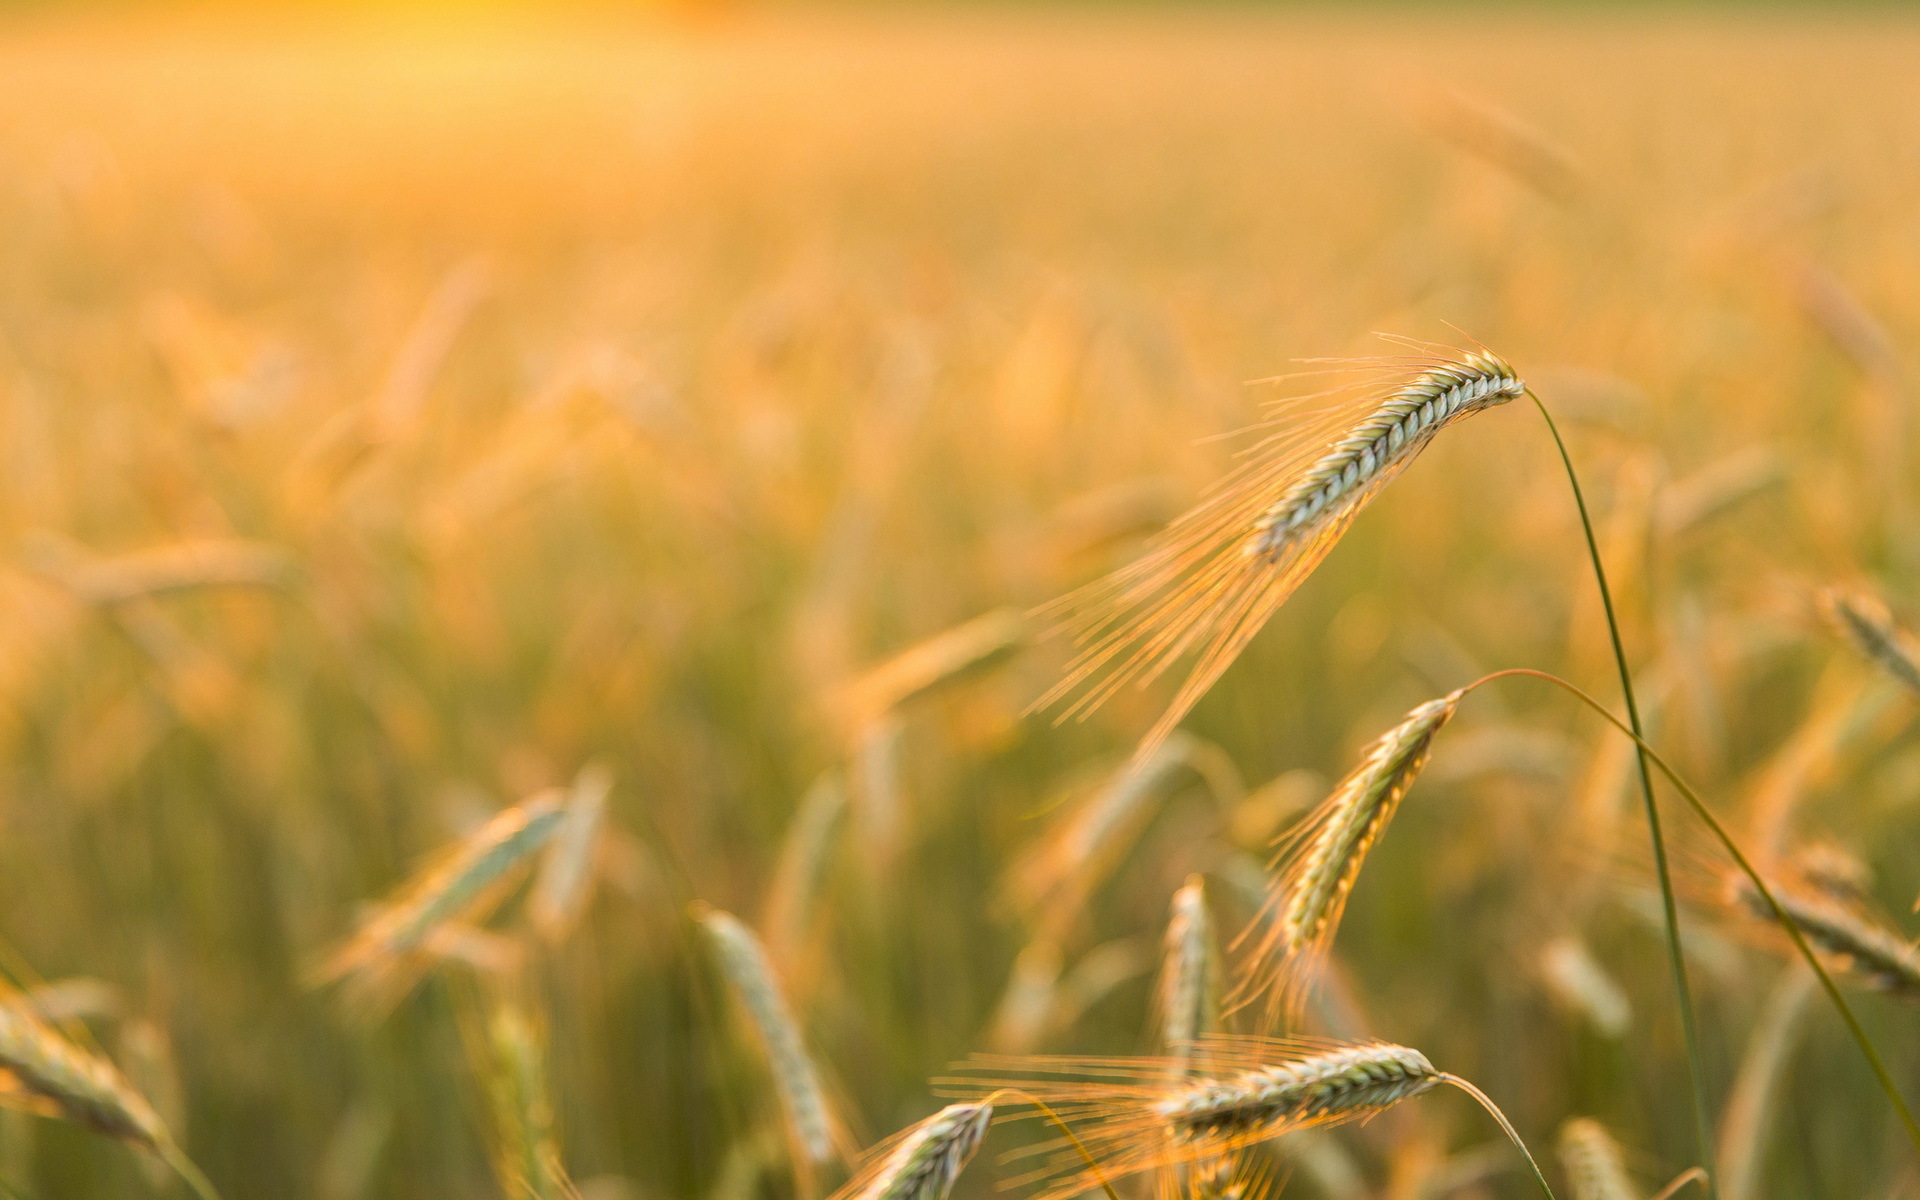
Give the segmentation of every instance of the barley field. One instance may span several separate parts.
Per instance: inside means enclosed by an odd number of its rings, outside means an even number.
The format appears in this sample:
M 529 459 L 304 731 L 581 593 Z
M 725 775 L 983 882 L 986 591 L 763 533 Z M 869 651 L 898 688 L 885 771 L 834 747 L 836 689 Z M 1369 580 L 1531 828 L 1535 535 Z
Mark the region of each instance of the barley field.
M 1647 1199 L 1701 1165 L 1724 1200 L 1898 1200 L 1920 1195 L 1920 1146 L 1884 1086 L 1920 1104 L 1920 917 L 1920 480 L 1915 471 L 1920 322 L 1920 24 L 1898 10 L 1567 11 L 684 7 L 663 11 L 22 9 L 0 23 L 0 1196 L 442 1200 L 979 1200 L 990 1195 L 1362 1200 Z M 1116 569 L 1198 544 L 1155 533 L 1210 495 L 1238 520 L 1214 568 L 1263 600 L 1195 591 L 1138 629 L 1171 640 L 1203 616 L 1262 627 L 1181 712 L 1179 664 L 1083 713 L 1041 700 L 1074 669 L 1073 607 L 1040 608 Z M 1209 487 L 1327 414 L 1265 404 L 1320 389 L 1299 359 L 1414 354 L 1413 397 L 1478 400 L 1315 495 L 1338 510 L 1301 550 L 1264 475 L 1228 494 Z M 1633 743 L 1565 690 L 1507 667 L 1554 673 L 1626 719 L 1610 628 L 1616 625 L 1648 741 L 1770 885 L 1764 894 L 1656 766 L 1652 778 L 1697 1031 L 1685 1034 Z M 1611 627 L 1555 440 L 1524 386 L 1554 415 L 1578 474 L 1614 603 Z

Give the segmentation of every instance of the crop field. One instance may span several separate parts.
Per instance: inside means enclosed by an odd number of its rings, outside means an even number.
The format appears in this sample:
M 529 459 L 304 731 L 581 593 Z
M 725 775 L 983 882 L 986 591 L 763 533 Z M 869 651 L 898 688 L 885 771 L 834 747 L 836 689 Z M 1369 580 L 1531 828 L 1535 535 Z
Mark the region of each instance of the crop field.
M 0 37 L 0 1197 L 371 1200 L 981 1200 L 992 1195 L 1181 1200 L 1650 1200 L 1666 1185 L 1727 1200 L 1913 1200 L 1920 1192 L 1920 1008 L 1920 565 L 1920 23 L 1894 10 L 1851 13 L 912 9 L 173 13 L 106 6 L 10 13 Z M 1663 838 L 1656 856 L 1634 743 L 1564 686 L 1627 721 L 1627 670 Z M 1565 442 L 1611 593 L 1607 607 L 1544 405 Z M 1074 630 L 1119 634 L 1114 661 L 1076 658 Z

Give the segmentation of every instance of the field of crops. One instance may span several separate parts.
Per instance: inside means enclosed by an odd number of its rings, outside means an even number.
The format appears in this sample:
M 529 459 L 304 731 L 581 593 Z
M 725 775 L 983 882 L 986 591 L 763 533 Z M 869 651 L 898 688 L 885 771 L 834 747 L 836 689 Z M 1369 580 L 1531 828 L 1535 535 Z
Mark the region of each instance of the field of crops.
M 226 1199 L 799 1200 L 978 1200 L 1042 1167 L 1020 1196 L 1099 1186 L 1078 1156 L 1016 1157 L 1054 1133 L 1019 1093 L 992 1096 L 1003 1122 L 915 1182 L 857 1170 L 873 1143 L 1006 1080 L 1052 1078 L 1029 1055 L 1124 1057 L 1131 1099 L 1048 1085 L 1123 1198 L 1431 1200 L 1539 1196 L 1541 1186 L 1490 1113 L 1461 1092 L 1321 1099 L 1228 1140 L 1165 1127 L 1180 1088 L 1381 1039 L 1481 1088 L 1567 1199 L 1642 1200 L 1701 1163 L 1725 1200 L 1896 1200 L 1920 1195 L 1920 1151 L 1859 1044 L 1920 1104 L 1920 917 L 1920 567 L 1920 88 L 1920 24 L 1894 14 L 1565 15 L 1049 11 L 172 17 L 114 8 L 12 16 L 0 33 L 0 970 L 0 1196 L 190 1196 L 193 1163 Z M 1505 667 L 1557 673 L 1625 716 L 1608 624 L 1550 427 L 1518 389 L 1437 437 L 1369 506 L 1166 741 L 1135 756 L 1185 669 L 1122 690 L 1081 722 L 1035 705 L 1075 653 L 1035 608 L 1136 559 L 1256 443 L 1265 403 L 1319 389 L 1296 359 L 1405 353 L 1374 331 L 1497 352 L 1554 413 L 1586 492 L 1649 742 L 1751 857 L 1859 1022 L 1859 1038 L 1678 789 L 1656 786 L 1698 1029 L 1690 1067 L 1632 743 L 1546 680 L 1506 676 L 1378 744 L 1414 708 Z M 1253 953 L 1338 850 L 1323 969 L 1288 976 L 1291 1013 L 1255 998 L 1276 958 Z M 1380 818 L 1353 843 L 1273 857 L 1289 827 L 1313 839 L 1366 788 Z

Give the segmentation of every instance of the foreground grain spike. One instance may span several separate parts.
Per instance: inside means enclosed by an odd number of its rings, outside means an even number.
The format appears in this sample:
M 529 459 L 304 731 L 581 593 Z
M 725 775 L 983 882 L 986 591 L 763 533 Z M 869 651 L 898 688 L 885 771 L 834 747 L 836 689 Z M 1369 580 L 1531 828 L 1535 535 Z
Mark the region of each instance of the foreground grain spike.
M 20 1089 L 45 1103 L 39 1110 L 159 1155 L 202 1198 L 214 1197 L 213 1189 L 176 1143 L 152 1105 L 139 1094 L 112 1063 L 72 1042 L 33 1011 L 28 998 L 8 988 L 0 994 L 0 1066 Z
M 1627 1170 L 1621 1148 L 1605 1128 L 1593 1119 L 1580 1117 L 1567 1120 L 1559 1131 L 1557 1149 L 1559 1158 L 1574 1200 L 1639 1200 L 1640 1195 Z
M 1176 1089 L 1153 1106 L 1176 1142 L 1241 1144 L 1261 1140 L 1289 1129 L 1361 1118 L 1427 1091 L 1441 1081 L 1441 1075 L 1419 1051 L 1382 1043 L 1329 1052 L 1274 1066 L 1248 1070 L 1222 1079 L 1204 1080 Z
M 1142 742 L 1142 756 L 1165 738 L 1335 544 L 1365 505 L 1450 424 L 1523 395 L 1526 386 L 1510 364 L 1485 350 L 1436 354 L 1417 346 L 1423 352 L 1403 359 L 1344 360 L 1346 381 L 1317 395 L 1283 403 L 1271 425 L 1283 427 L 1252 446 L 1245 462 L 1203 502 L 1168 526 L 1140 561 L 1061 599 L 1046 610 L 1059 613 L 1080 650 L 1063 681 L 1038 702 L 1043 706 L 1077 695 L 1062 717 L 1085 714 L 1130 682 L 1143 684 L 1188 657 L 1193 662 L 1173 702 Z
M 1824 891 L 1793 881 L 1768 879 L 1767 885 L 1781 909 L 1816 950 L 1833 961 L 1847 976 L 1869 988 L 1908 998 L 1920 997 L 1920 953 L 1909 940 L 1857 907 Z M 1745 875 L 1730 876 L 1727 887 L 1730 904 L 1772 929 L 1777 928 L 1774 912 Z
M 1064 1200 L 1109 1180 L 1154 1170 L 1200 1164 L 1204 1176 L 1238 1150 L 1302 1129 L 1364 1120 L 1446 1082 L 1467 1092 L 1485 1107 L 1524 1154 L 1526 1149 L 1496 1106 L 1468 1081 L 1435 1068 L 1419 1050 L 1381 1042 L 1359 1044 L 1304 1038 L 1273 1039 L 1219 1036 L 1202 1039 L 1200 1056 L 1209 1074 L 1177 1079 L 1172 1073 L 1182 1060 L 1163 1058 L 977 1058 L 972 1066 L 992 1078 L 948 1081 L 1018 1096 L 1073 1125 L 1077 1138 L 1051 1140 L 1015 1153 L 1015 1157 L 1042 1157 L 1042 1165 L 1010 1183 L 1044 1181 L 1041 1200 Z
M 1863 656 L 1874 662 L 1913 693 L 1920 694 L 1920 641 L 1896 623 L 1885 602 L 1865 591 L 1829 586 L 1816 596 L 1816 607 L 1831 627 Z
M 950 1105 L 896 1137 L 832 1199 L 837 1200 L 945 1200 L 983 1139 L 993 1115 L 992 1103 L 978 1102 Z
M 1243 939 L 1258 933 L 1259 938 L 1236 987 L 1235 1004 L 1244 1004 L 1266 994 L 1286 1013 L 1294 1016 L 1331 942 L 1366 857 L 1429 757 L 1432 739 L 1457 711 L 1463 689 L 1420 705 L 1363 751 L 1360 763 L 1334 789 L 1330 795 L 1285 838 L 1271 868 L 1272 881 L 1264 909 Z
M 693 914 L 705 932 L 723 972 L 748 1017 L 766 1055 L 792 1142 L 796 1166 L 804 1173 L 835 1160 L 838 1131 L 820 1079 L 777 978 L 756 936 L 733 915 L 699 905 Z
M 499 900 L 504 888 L 561 824 L 564 815 L 563 794 L 554 789 L 502 811 L 415 876 L 370 916 L 353 936 L 318 969 L 317 983 L 342 982 L 352 999 L 377 1012 L 386 1010 L 410 991 L 430 960 L 429 945 L 436 932 L 449 922 L 473 920 Z

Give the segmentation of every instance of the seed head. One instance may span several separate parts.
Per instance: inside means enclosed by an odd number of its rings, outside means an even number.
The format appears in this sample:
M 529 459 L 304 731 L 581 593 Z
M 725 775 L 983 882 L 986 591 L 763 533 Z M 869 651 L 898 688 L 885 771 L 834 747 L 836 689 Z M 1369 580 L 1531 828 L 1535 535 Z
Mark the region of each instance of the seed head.
M 1062 681 L 1040 701 L 1040 707 L 1074 696 L 1061 718 L 1086 714 L 1125 685 L 1146 683 L 1181 662 L 1191 660 L 1184 682 L 1137 752 L 1143 758 L 1170 733 L 1338 541 L 1358 513 L 1448 425 L 1524 394 L 1525 386 L 1513 367 L 1492 353 L 1478 351 L 1346 363 L 1347 382 L 1311 398 L 1319 406 L 1275 419 L 1275 431 L 1251 448 L 1244 463 L 1206 500 L 1168 526 L 1141 560 L 1058 601 L 1047 609 L 1061 614 L 1080 651 Z
M 944 1200 L 983 1139 L 993 1113 L 992 1105 L 981 1102 L 950 1105 L 909 1130 L 869 1171 L 862 1172 L 835 1200 Z

